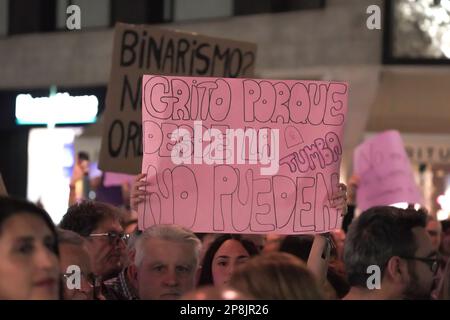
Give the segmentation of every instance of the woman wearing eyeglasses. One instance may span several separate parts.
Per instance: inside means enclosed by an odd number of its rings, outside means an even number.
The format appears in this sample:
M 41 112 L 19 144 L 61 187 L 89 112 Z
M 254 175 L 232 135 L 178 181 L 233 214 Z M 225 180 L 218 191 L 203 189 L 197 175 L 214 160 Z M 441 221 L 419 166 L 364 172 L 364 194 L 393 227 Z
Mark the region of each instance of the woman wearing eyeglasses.
M 25 201 L 6 197 L 0 197 L 0 299 L 23 300 L 38 300 L 59 299 L 60 285 L 57 238 L 54 224 L 46 212 L 33 204 Z

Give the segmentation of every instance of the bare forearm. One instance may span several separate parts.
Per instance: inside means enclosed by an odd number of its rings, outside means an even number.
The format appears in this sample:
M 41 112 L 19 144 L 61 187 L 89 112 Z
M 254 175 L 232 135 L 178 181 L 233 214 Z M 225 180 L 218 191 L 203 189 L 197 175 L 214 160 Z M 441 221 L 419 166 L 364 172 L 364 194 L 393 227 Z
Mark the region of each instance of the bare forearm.
M 76 203 L 76 197 L 75 186 L 71 184 L 70 186 L 69 201 L 68 203 L 69 207 Z
M 320 284 L 325 283 L 327 275 L 328 265 L 330 256 L 330 252 L 329 243 L 327 237 L 323 235 L 315 234 L 313 244 L 308 258 L 307 265 L 308 269 L 312 272 Z

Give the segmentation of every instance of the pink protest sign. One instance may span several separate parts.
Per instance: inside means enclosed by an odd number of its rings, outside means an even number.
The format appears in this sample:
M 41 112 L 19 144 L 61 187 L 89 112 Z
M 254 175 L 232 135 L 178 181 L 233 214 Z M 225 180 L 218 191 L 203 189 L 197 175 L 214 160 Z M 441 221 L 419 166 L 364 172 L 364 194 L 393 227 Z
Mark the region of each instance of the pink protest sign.
M 356 148 L 354 152 L 354 172 L 360 177 L 360 181 L 357 192 L 357 205 L 363 211 L 371 207 L 381 205 L 390 205 L 395 203 L 404 202 L 413 204 L 417 203 L 422 204 L 423 202 L 420 192 L 414 180 L 413 172 L 400 135 L 397 131 L 391 130 L 377 135 L 367 140 Z
M 144 229 L 154 224 L 173 223 L 185 226 L 196 232 L 257 233 L 276 233 L 285 234 L 325 232 L 340 227 L 342 213 L 331 207 L 330 197 L 338 188 L 340 163 L 342 152 L 342 137 L 347 107 L 347 84 L 338 82 L 182 77 L 144 75 L 142 88 L 143 150 L 142 172 L 147 174 L 149 196 L 139 207 L 139 228 Z
M 134 181 L 135 177 L 134 175 L 130 175 L 126 174 L 111 172 L 106 172 L 105 175 L 104 179 L 103 184 L 105 187 L 118 186 L 125 184 L 127 184 L 132 185 Z

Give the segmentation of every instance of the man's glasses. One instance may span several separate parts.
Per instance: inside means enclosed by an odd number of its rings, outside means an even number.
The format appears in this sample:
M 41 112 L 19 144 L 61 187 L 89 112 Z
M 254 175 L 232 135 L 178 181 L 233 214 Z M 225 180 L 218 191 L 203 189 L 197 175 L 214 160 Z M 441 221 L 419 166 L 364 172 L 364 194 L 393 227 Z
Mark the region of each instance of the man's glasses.
M 130 237 L 130 235 L 129 234 L 113 232 L 109 232 L 105 233 L 94 233 L 89 235 L 89 237 L 108 237 L 109 240 L 111 244 L 118 244 L 120 241 L 121 240 L 127 243 L 127 242 Z
M 437 270 L 438 272 L 439 264 L 439 259 L 437 258 L 430 258 L 412 257 L 406 257 L 402 256 L 401 258 L 409 260 L 415 260 L 420 261 L 427 264 L 433 274 L 436 274 Z

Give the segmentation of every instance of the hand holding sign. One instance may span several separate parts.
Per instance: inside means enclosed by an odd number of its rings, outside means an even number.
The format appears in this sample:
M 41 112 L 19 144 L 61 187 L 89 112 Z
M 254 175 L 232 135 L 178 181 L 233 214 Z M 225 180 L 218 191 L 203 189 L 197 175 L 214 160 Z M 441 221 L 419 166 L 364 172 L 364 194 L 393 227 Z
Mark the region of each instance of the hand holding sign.
M 348 190 L 349 188 L 348 197 L 348 201 L 349 205 L 355 205 L 356 203 L 356 197 L 357 191 L 360 181 L 359 175 L 353 174 L 350 178 L 348 182 Z
M 344 183 L 340 183 L 337 192 L 332 194 L 331 199 L 331 207 L 336 209 L 341 212 L 341 216 L 344 216 L 347 212 L 347 187 Z
M 138 175 L 137 175 L 131 187 L 130 200 L 130 208 L 135 211 L 138 211 L 138 205 L 143 201 L 144 201 L 148 193 L 145 189 L 145 188 L 149 183 L 145 180 L 146 178 L 146 174 L 140 174 Z

